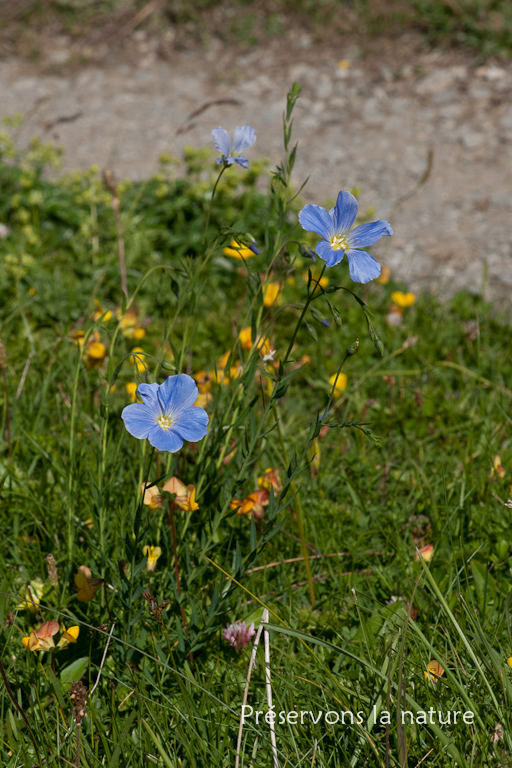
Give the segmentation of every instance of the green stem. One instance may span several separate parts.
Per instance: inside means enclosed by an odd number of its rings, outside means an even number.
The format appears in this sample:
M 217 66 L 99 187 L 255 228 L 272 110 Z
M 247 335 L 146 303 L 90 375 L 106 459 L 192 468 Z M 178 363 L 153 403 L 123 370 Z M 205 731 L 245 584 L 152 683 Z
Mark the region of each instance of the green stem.
M 205 228 L 203 236 L 203 245 L 206 241 L 207 231 L 208 229 L 215 193 L 219 182 L 224 172 L 228 166 L 227 165 L 223 165 L 217 178 L 213 188 L 209 206 L 208 209 L 206 221 Z
M 315 285 L 312 292 L 308 294 L 307 298 L 298 322 L 295 328 L 286 353 L 283 363 L 283 368 L 287 362 L 292 350 L 299 329 L 309 306 L 314 299 L 316 289 L 319 285 L 327 265 L 325 263 L 318 280 L 314 280 Z
M 350 355 L 346 354 L 342 361 L 339 367 L 331 390 L 329 395 L 328 402 L 322 415 L 319 421 L 323 422 L 327 415 L 332 403 L 339 376 L 346 361 L 349 356 Z

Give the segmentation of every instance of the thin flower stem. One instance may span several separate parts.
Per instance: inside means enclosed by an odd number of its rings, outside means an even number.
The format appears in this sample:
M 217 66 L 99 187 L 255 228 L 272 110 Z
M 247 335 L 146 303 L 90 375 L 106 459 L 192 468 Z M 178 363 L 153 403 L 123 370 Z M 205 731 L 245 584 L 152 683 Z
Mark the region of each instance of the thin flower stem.
M 304 306 L 298 322 L 295 328 L 291 339 L 283 362 L 283 366 L 286 364 L 290 355 L 299 329 L 301 325 L 306 313 L 309 306 L 315 297 L 315 293 L 316 289 L 319 285 L 327 265 L 325 263 L 320 274 L 319 279 L 314 281 L 315 283 L 313 290 L 310 294 L 308 289 L 308 295 Z
M 345 353 L 345 356 L 342 361 L 339 367 L 331 390 L 329 395 L 328 402 L 324 411 L 320 419 L 321 423 L 325 419 L 328 413 L 331 406 L 338 380 L 343 367 L 349 355 Z
M 239 768 L 242 738 L 244 722 L 244 708 L 247 703 L 248 693 L 251 676 L 255 661 L 258 646 L 265 623 L 268 623 L 269 619 L 269 611 L 265 608 L 255 637 L 247 674 L 242 703 L 242 707 L 237 740 L 235 763 L 235 768 Z
M 224 172 L 228 166 L 223 165 L 217 178 L 213 188 L 209 206 L 208 209 L 204 232 L 203 237 L 203 245 L 206 241 L 206 238 L 213 205 L 214 196 L 219 182 Z

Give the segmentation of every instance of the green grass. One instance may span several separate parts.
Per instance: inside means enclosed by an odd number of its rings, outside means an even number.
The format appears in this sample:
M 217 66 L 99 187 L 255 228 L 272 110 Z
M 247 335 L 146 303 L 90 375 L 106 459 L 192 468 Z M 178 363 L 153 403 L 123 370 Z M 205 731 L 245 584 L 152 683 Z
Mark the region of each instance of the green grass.
M 4 681 L 0 683 L 1 765 L 233 766 L 250 648 L 238 654 L 222 639 L 222 629 L 233 620 L 260 621 L 264 603 L 269 607 L 273 696 L 276 711 L 362 712 L 362 725 L 277 723 L 278 764 L 293 766 L 454 766 L 506 766 L 512 763 L 510 589 L 509 500 L 512 480 L 510 328 L 482 298 L 461 292 L 445 303 L 421 294 L 396 328 L 386 321 L 396 284 L 355 286 L 343 265 L 328 271 L 329 285 L 313 306 L 331 322 L 328 329 L 309 311 L 285 370 L 265 368 L 256 350 L 242 350 L 233 331 L 250 325 L 270 338 L 282 363 L 306 293 L 309 262 L 299 252 L 298 199 L 285 206 L 290 155 L 269 192 L 260 192 L 267 164 L 253 161 L 248 172 L 234 168 L 222 176 L 211 212 L 206 246 L 203 237 L 215 173 L 210 152 L 189 150 L 187 177 L 177 181 L 168 170 L 142 184 L 121 183 L 119 192 L 131 306 L 147 334 L 139 341 L 124 336 L 114 311 L 124 304 L 119 280 L 118 235 L 109 193 L 95 171 L 48 182 L 43 171 L 56 157 L 52 149 L 37 144 L 20 153 L 5 135 L 2 140 L 0 218 L 13 231 L 0 242 L 0 335 L 7 354 L 0 386 L 0 528 L 3 544 L 0 608 Z M 231 365 L 241 360 L 242 376 L 211 388 L 209 437 L 174 454 L 155 454 L 125 431 L 120 415 L 129 398 L 124 385 L 132 381 L 161 380 L 170 373 L 214 371 L 222 355 L 232 348 Z M 139 504 L 142 479 L 160 483 L 173 474 L 197 487 L 198 511 L 175 511 L 181 592 L 178 596 L 168 515 Z M 258 522 L 231 512 L 229 502 L 257 489 L 257 479 L 267 467 L 278 467 L 284 484 Z M 81 627 L 78 642 L 54 654 L 28 652 L 20 639 L 50 619 Z M 272 765 L 269 726 L 252 718 L 244 727 L 242 766 Z M 356 337 L 361 346 L 346 362 L 347 389 L 330 407 L 329 424 L 312 443 L 318 416 L 329 402 L 329 381 Z M 430 710 L 474 712 L 474 725 L 401 724 L 401 711 Z M 244 263 L 222 255 L 234 231 L 257 238 L 262 253 Z M 98 334 L 108 353 L 100 367 L 87 367 L 73 333 Z M 73 578 L 82 563 L 105 582 L 91 602 L 78 602 Z M 263 654 L 259 650 L 247 701 L 256 710 L 267 711 Z M 281 306 L 263 307 L 260 277 L 268 272 L 284 284 Z M 81 677 L 89 693 L 81 726 L 74 724 L 70 682 Z M 311 605 L 297 522 L 302 510 L 316 600 Z M 27 585 L 37 580 L 45 586 L 37 615 L 26 609 Z M 154 572 L 146 572 L 142 546 L 159 544 L 163 552 Z M 385 347 L 382 358 L 369 335 L 361 301 Z M 426 665 L 435 658 L 445 670 L 437 684 L 425 678 Z M 434 557 L 427 565 L 415 560 L 415 547 L 433 544 Z M 142 345 L 148 371 L 139 373 L 129 352 Z M 50 580 L 46 556 L 55 557 L 59 576 Z M 114 317 L 95 316 L 95 300 Z M 493 456 L 499 455 L 505 473 L 493 471 Z M 338 310 L 342 326 L 335 323 L 326 299 Z M 492 737 L 499 722 L 504 737 L 494 745 Z M 152 616 L 150 597 L 164 608 Z M 337 286 L 356 291 L 358 301 Z

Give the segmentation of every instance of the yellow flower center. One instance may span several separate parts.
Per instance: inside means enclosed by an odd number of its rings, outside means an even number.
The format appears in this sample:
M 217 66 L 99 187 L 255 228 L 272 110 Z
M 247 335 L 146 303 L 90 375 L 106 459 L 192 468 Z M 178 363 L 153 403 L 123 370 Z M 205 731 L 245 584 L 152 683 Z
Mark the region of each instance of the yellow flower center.
M 172 424 L 172 419 L 168 416 L 163 415 L 157 418 L 157 422 L 162 429 L 166 430 L 170 428 Z
M 346 250 L 348 246 L 347 238 L 341 235 L 334 235 L 330 240 L 330 244 L 333 250 Z

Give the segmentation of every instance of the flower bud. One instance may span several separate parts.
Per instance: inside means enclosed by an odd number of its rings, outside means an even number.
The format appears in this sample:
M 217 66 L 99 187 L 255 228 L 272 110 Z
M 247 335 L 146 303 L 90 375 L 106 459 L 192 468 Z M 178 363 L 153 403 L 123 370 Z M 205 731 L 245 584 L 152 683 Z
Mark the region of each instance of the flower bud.
M 356 341 L 347 347 L 346 352 L 347 356 L 351 356 L 357 353 L 359 346 L 359 340 L 356 340 Z
M 384 345 L 381 339 L 380 338 L 376 338 L 374 342 L 376 348 L 382 357 L 383 355 L 384 357 Z
M 309 247 L 304 244 L 301 243 L 299 246 L 299 251 L 302 256 L 306 258 L 310 258 L 314 263 L 316 260 L 316 255 L 314 251 Z

